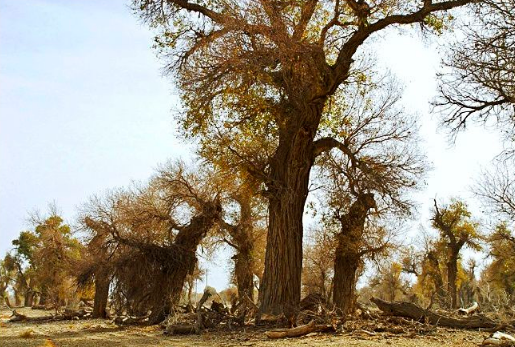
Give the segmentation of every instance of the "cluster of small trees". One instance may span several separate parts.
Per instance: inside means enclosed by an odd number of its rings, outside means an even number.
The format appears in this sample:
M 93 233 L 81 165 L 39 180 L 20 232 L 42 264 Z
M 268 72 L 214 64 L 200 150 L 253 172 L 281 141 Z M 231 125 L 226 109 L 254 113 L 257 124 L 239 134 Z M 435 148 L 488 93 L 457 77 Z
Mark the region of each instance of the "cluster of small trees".
M 470 39 L 453 51 L 448 63 L 452 72 L 442 77 L 441 99 L 437 102 L 450 125 L 458 131 L 474 118 L 496 116 L 501 125 L 512 122 L 514 100 L 513 67 L 513 1 L 434 0 L 414 1 L 313 0 L 297 1 L 231 1 L 133 0 L 134 11 L 157 31 L 155 46 L 179 89 L 185 109 L 178 117 L 183 136 L 198 143 L 198 165 L 189 167 L 177 162 L 162 168 L 146 183 L 92 198 L 81 210 L 77 228 L 84 233 L 82 244 L 73 239 L 56 214 L 37 224 L 35 231 L 20 235 L 13 254 L 4 260 L 2 289 L 9 285 L 17 293 L 37 290 L 57 304 L 64 296 L 54 284 L 75 276 L 78 288 L 94 290 L 94 315 L 103 317 L 109 296 L 117 308 L 136 315 L 150 313 L 151 322 L 159 322 L 179 304 L 186 284 L 191 301 L 192 279 L 198 272 L 198 247 L 226 243 L 234 252 L 234 279 L 240 300 L 258 301 L 260 313 L 283 314 L 289 319 L 296 316 L 302 292 L 315 292 L 345 315 L 352 311 L 356 297 L 356 284 L 367 260 L 379 260 L 390 253 L 401 222 L 413 209 L 408 194 L 417 188 L 428 165 L 418 148 L 417 119 L 399 107 L 400 92 L 391 77 L 377 70 L 369 57 L 370 39 L 388 28 L 418 24 L 425 30 L 440 32 L 453 20 L 446 12 L 462 6 L 479 12 L 482 30 L 466 32 Z M 408 252 L 403 261 L 386 265 L 374 281 L 392 299 L 410 292 L 455 308 L 466 290 L 466 273 L 459 257 L 464 246 L 478 250 L 482 238 L 464 203 L 456 200 L 442 207 L 435 202 L 431 225 L 439 232 L 439 238 L 428 241 L 424 250 Z M 490 180 L 479 189 L 503 213 L 512 208 L 509 188 L 512 181 L 508 173 L 493 186 Z M 490 239 L 494 266 L 503 267 L 511 261 L 503 250 L 514 246 L 508 224 L 500 225 Z M 319 202 L 312 204 L 318 226 L 309 247 L 303 250 L 304 230 L 303 220 L 309 196 Z M 416 275 L 414 287 L 402 282 L 402 272 Z M 66 267 L 48 265 L 57 257 Z M 37 272 L 34 282 L 26 276 Z

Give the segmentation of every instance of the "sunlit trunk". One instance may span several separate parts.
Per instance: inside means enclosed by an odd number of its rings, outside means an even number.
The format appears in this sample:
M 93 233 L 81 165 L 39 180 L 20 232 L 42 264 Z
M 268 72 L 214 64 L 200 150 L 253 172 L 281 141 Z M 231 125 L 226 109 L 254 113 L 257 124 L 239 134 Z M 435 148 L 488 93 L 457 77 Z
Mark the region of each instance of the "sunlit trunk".
M 300 301 L 301 289 L 303 222 L 304 209 L 307 196 L 310 171 L 314 161 L 313 152 L 313 141 L 321 114 L 322 106 L 317 105 L 308 110 L 306 115 L 298 116 L 297 122 L 280 131 L 278 147 L 274 157 L 271 161 L 270 178 L 268 183 L 269 205 L 269 227 L 267 241 L 263 282 L 260 287 L 261 313 L 279 314 L 283 312 L 290 321 L 296 314 Z

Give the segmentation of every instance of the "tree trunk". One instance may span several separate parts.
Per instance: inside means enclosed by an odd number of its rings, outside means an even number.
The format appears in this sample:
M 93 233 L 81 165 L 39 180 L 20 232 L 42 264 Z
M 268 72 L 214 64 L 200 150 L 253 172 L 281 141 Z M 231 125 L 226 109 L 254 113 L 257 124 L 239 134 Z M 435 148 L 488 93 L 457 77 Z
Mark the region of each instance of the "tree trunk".
M 458 266 L 457 268 L 458 257 L 457 253 L 453 252 L 450 256 L 449 261 L 447 264 L 448 270 L 448 291 L 451 297 L 451 308 L 456 309 L 458 308 L 457 297 L 457 288 L 456 281 L 457 283 L 457 278 Z
M 371 208 L 375 208 L 376 204 L 372 193 L 359 194 L 356 200 L 351 206 L 346 214 L 340 217 L 341 231 L 338 236 L 338 243 L 335 254 L 334 273 L 333 300 L 335 307 L 340 310 L 343 316 L 352 312 L 355 293 L 355 289 L 357 273 L 362 255 L 362 250 L 364 226 L 368 212 Z
M 14 295 L 15 305 L 17 307 L 21 306 L 21 302 L 20 293 L 18 291 L 14 291 Z
M 301 287 L 302 260 L 303 218 L 305 203 L 308 194 L 309 174 L 314 161 L 313 150 L 313 140 L 321 113 L 321 109 L 314 106 L 311 115 L 315 122 L 309 126 L 301 124 L 287 125 L 280 131 L 278 148 L 271 162 L 268 186 L 269 202 L 269 226 L 267 240 L 263 281 L 260 287 L 260 313 L 278 314 L 284 313 L 288 319 L 296 315 L 300 301 Z M 302 119 L 306 121 L 307 116 L 299 115 L 298 122 Z
M 252 265 L 252 257 L 251 250 L 248 248 L 244 249 L 240 249 L 240 251 L 237 255 L 235 261 L 235 269 L 236 279 L 237 283 L 238 295 L 241 301 L 244 297 L 248 297 L 252 301 L 254 301 L 253 291 L 254 289 Z
M 342 315 L 346 315 L 352 312 L 354 304 L 356 280 L 356 277 L 359 266 L 359 257 L 355 255 L 346 255 L 340 247 L 337 247 L 334 268 L 334 276 L 333 299 L 335 307 L 340 310 Z
M 34 292 L 30 289 L 26 291 L 24 297 L 24 307 L 32 307 L 33 303 Z
M 93 318 L 102 318 L 104 319 L 108 316 L 106 311 L 109 293 L 109 287 L 110 285 L 109 276 L 99 271 L 99 273 L 95 275 L 95 288 L 94 305 L 92 315 Z
M 192 218 L 190 224 L 183 228 L 177 233 L 172 247 L 166 247 L 154 246 L 149 250 L 152 255 L 161 254 L 163 259 L 170 259 L 167 264 L 159 263 L 161 273 L 156 276 L 162 278 L 162 283 L 156 283 L 160 288 L 153 293 L 152 306 L 152 312 L 149 318 L 149 323 L 153 324 L 161 322 L 165 317 L 165 312 L 178 304 L 187 275 L 193 273 L 197 262 L 196 251 L 199 244 L 216 221 L 220 217 L 221 209 L 220 203 L 218 202 L 207 202 L 201 214 Z
M 6 294 L 3 298 L 5 303 L 8 307 L 9 308 L 13 307 L 12 306 L 10 302 L 9 296 Z
M 237 200 L 240 206 L 240 218 L 239 223 L 232 236 L 233 241 L 237 244 L 237 253 L 233 258 L 235 261 L 235 272 L 238 291 L 238 295 L 241 302 L 246 295 L 253 303 L 254 299 L 254 279 L 254 261 L 253 257 L 254 247 L 254 242 L 252 213 L 251 198 L 249 194 L 243 194 L 237 197 Z

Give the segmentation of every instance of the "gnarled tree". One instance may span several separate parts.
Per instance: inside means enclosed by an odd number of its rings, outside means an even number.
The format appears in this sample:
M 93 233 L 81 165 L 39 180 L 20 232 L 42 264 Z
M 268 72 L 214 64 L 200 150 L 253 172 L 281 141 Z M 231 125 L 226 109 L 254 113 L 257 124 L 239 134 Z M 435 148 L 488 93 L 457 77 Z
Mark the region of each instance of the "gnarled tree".
M 369 80 L 369 85 L 364 84 L 348 90 L 339 100 L 335 100 L 326 118 L 331 126 L 326 132 L 333 138 L 346 143 L 347 153 L 343 154 L 339 151 L 333 151 L 320 157 L 320 170 L 327 185 L 325 189 L 327 195 L 329 219 L 338 225 L 337 244 L 335 253 L 334 272 L 333 303 L 344 315 L 351 312 L 358 272 L 365 258 L 385 252 L 393 234 L 384 226 L 380 226 L 379 218 L 394 214 L 401 215 L 409 214 L 411 205 L 405 193 L 415 188 L 425 169 L 425 160 L 417 151 L 417 123 L 415 118 L 404 114 L 396 105 L 399 95 L 392 85 L 384 81 L 376 82 Z M 375 216 L 370 218 L 371 210 L 376 210 Z M 343 100 L 352 100 L 352 104 L 346 104 Z
M 110 266 L 113 272 L 115 293 L 134 313 L 142 314 L 151 309 L 150 322 L 155 323 L 161 321 L 167 313 L 178 303 L 187 275 L 193 273 L 197 261 L 196 250 L 201 241 L 220 219 L 222 210 L 216 183 L 200 172 L 196 173 L 188 172 L 182 164 L 175 164 L 163 169 L 153 178 L 148 186 L 131 193 L 122 194 L 111 201 L 116 201 L 114 208 L 115 213 L 84 215 L 84 222 L 95 236 L 106 234 L 102 239 L 115 245 L 117 254 Z M 111 215 L 116 218 L 114 223 L 108 219 Z
M 169 73 L 177 73 L 177 83 L 180 89 L 186 110 L 180 119 L 187 135 L 201 138 L 203 134 L 218 131 L 226 131 L 245 136 L 256 131 L 270 138 L 273 150 L 265 154 L 265 166 L 256 166 L 244 156 L 252 150 L 247 148 L 234 156 L 245 159 L 249 169 L 266 184 L 266 194 L 269 200 L 269 228 L 263 281 L 260 292 L 261 310 L 268 313 L 293 312 L 300 301 L 302 261 L 303 215 L 311 169 L 318 155 L 335 147 L 351 157 L 347 142 L 321 137 L 320 130 L 324 119 L 323 114 L 338 89 L 342 86 L 356 81 L 356 60 L 364 59 L 357 52 L 371 36 L 389 27 L 419 23 L 434 23 L 437 16 L 451 9 L 473 3 L 475 0 L 419 0 L 372 1 L 306 0 L 301 1 L 257 0 L 236 2 L 231 0 L 201 1 L 173 0 L 133 0 L 135 10 L 147 22 L 162 31 L 156 40 L 156 45 L 167 61 Z M 252 148 L 263 154 L 261 146 L 257 145 Z

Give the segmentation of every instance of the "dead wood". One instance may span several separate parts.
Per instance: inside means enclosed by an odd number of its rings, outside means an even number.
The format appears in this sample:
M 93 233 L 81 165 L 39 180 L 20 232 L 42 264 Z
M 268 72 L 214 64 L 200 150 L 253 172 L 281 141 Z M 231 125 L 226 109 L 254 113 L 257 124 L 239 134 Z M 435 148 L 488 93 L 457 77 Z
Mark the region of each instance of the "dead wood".
M 14 310 L 13 309 L 13 313 L 10 319 L 9 318 L 9 322 L 16 322 L 25 321 L 29 318 L 28 317 L 22 314 L 16 312 L 18 311 Z
M 298 337 L 306 335 L 313 332 L 334 332 L 335 330 L 334 326 L 330 325 L 316 325 L 314 320 L 308 324 L 304 325 L 293 328 L 287 329 L 276 329 L 264 332 L 266 336 L 271 339 L 276 339 L 290 337 Z
M 429 310 L 426 310 L 415 304 L 408 302 L 389 302 L 376 298 L 371 298 L 371 301 L 377 305 L 380 310 L 387 314 L 410 318 L 419 321 L 423 321 L 435 325 L 447 327 L 465 329 L 490 328 L 495 327 L 500 324 L 482 315 L 476 315 L 460 319 L 438 314 Z
M 22 314 L 18 313 L 14 310 L 9 322 L 37 322 L 56 321 L 73 320 L 86 319 L 91 317 L 91 313 L 87 310 L 80 310 L 76 311 L 72 310 L 66 310 L 64 313 L 60 314 L 44 316 L 36 317 L 29 317 Z
M 467 308 L 460 308 L 458 311 L 459 314 L 465 315 L 469 315 L 478 311 L 479 311 L 479 306 L 477 302 L 474 302 L 473 305 Z
M 488 338 L 483 341 L 482 346 L 490 345 L 501 346 L 515 346 L 515 337 L 512 336 L 501 332 L 496 332 L 493 334 Z

